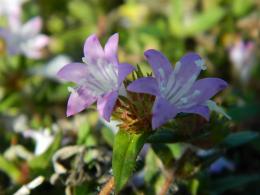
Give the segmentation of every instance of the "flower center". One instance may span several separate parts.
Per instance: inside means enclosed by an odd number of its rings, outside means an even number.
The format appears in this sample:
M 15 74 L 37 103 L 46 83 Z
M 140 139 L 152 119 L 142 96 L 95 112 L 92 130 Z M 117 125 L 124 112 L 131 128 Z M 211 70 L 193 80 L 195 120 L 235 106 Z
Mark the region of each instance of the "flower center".
M 196 90 L 190 95 L 186 95 L 188 94 L 197 78 L 198 74 L 194 73 L 185 83 L 181 80 L 176 80 L 176 76 L 179 72 L 182 66 L 181 62 L 177 62 L 174 70 L 170 75 L 168 79 L 169 80 L 159 80 L 159 88 L 162 95 L 165 98 L 172 104 L 176 105 L 178 107 L 184 107 L 191 106 L 191 101 L 200 94 L 200 90 Z M 205 66 L 204 60 L 200 59 L 195 61 L 195 63 L 201 70 L 205 70 L 206 68 L 206 64 Z M 161 77 L 165 76 L 159 71 L 160 75 L 160 77 Z
M 94 62 L 88 61 L 86 57 L 85 57 L 81 59 L 83 60 L 83 62 L 87 64 L 88 71 L 88 75 L 81 81 L 80 85 L 86 88 L 91 92 L 93 96 L 99 96 L 105 93 L 113 90 L 117 88 L 118 88 L 118 71 L 114 64 L 113 64 L 109 62 L 104 59 L 98 59 Z

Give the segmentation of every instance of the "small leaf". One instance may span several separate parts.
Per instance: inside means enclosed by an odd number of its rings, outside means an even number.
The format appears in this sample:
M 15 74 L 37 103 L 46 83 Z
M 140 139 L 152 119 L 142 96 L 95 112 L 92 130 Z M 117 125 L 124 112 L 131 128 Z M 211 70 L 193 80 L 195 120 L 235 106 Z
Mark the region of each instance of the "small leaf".
M 160 157 L 160 159 L 166 168 L 171 167 L 175 160 L 173 155 L 170 149 L 166 144 L 156 143 L 157 144 L 152 144 L 152 148 L 155 153 L 156 154 L 159 159 Z
M 229 147 L 235 147 L 249 142 L 258 137 L 260 135 L 256 132 L 250 131 L 243 131 L 241 132 L 233 133 L 229 135 L 225 138 L 221 144 L 226 145 Z
M 254 174 L 250 175 L 241 175 L 231 176 L 219 179 L 216 180 L 211 183 L 210 184 L 210 190 L 215 192 L 216 193 L 221 194 L 225 191 L 230 189 L 242 187 L 247 184 L 251 182 L 260 181 L 260 175 Z
M 18 168 L 11 162 L 7 160 L 1 155 L 0 156 L 0 169 L 8 174 L 9 178 L 10 176 L 12 180 L 16 182 L 19 182 L 20 177 L 21 179 L 21 174 Z
M 172 143 L 180 141 L 181 137 L 178 133 L 171 130 L 165 129 L 160 129 L 158 130 L 148 137 L 146 141 L 150 143 Z
M 129 178 L 132 174 L 136 164 L 136 159 L 138 154 L 142 148 L 148 135 L 147 133 L 140 134 L 136 134 L 125 132 L 127 131 L 120 130 L 116 135 L 115 137 L 113 153 L 113 158 L 112 162 L 113 172 L 115 180 L 115 191 L 118 193 L 127 182 Z

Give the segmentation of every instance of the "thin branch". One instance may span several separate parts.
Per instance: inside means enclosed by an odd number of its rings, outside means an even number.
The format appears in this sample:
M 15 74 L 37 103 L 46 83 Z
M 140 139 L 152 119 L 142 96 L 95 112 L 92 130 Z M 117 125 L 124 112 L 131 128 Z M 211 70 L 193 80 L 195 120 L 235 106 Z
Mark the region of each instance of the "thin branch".
M 99 195 L 110 195 L 114 187 L 114 177 L 111 177 L 108 181 L 103 187 L 99 193 Z
M 160 195 L 167 195 L 167 193 L 168 193 L 172 183 L 174 182 L 174 173 L 172 170 L 169 175 L 168 173 L 168 176 L 167 176 L 165 181 L 159 194 Z

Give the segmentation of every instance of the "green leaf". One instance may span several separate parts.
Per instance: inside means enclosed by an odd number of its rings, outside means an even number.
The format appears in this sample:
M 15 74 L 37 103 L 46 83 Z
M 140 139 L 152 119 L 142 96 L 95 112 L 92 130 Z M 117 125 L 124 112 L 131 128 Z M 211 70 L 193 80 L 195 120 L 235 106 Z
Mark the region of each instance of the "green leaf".
M 259 116 L 260 112 L 260 105 L 252 103 L 253 104 L 249 104 L 239 107 L 241 106 L 232 108 L 231 107 L 228 111 L 228 113 L 231 117 L 233 121 L 238 122 L 242 122 L 250 119 Z
M 96 145 L 96 141 L 94 136 L 93 135 L 91 131 L 91 129 L 90 125 L 88 121 L 83 122 L 80 126 L 78 131 L 78 135 L 77 144 L 80 145 L 91 146 Z
M 231 176 L 219 179 L 216 180 L 211 183 L 210 184 L 210 190 L 215 192 L 216 193 L 221 193 L 225 191 L 230 189 L 237 188 L 241 187 L 251 182 L 258 181 L 260 181 L 260 175 L 254 174 L 250 175 L 241 175 Z
M 236 0 L 232 1 L 232 11 L 234 15 L 240 17 L 238 16 L 243 16 L 245 14 L 251 9 L 253 5 L 253 1 L 251 0 Z
M 178 133 L 171 130 L 165 129 L 160 129 L 158 130 L 148 137 L 146 141 L 149 143 L 171 143 L 178 142 L 181 138 L 181 137 Z
M 1 155 L 0 156 L 0 169 L 8 174 L 11 179 L 16 182 L 18 182 L 21 177 L 21 173 L 17 167 L 11 162 L 7 160 Z
M 184 26 L 184 29 L 187 36 L 196 34 L 204 31 L 209 29 L 218 23 L 221 19 L 224 16 L 225 12 L 222 8 L 218 7 L 216 7 L 205 11 L 198 15 L 193 17 L 191 24 Z
M 234 133 L 228 135 L 223 141 L 221 144 L 226 145 L 229 147 L 236 147 L 243 144 L 247 143 L 258 137 L 260 135 L 256 132 L 250 131 L 244 131 L 240 132 Z
M 136 164 L 136 160 L 137 156 L 142 148 L 148 135 L 147 133 L 139 134 L 132 134 L 122 130 L 121 130 L 115 135 L 113 154 L 113 158 L 112 162 L 113 172 L 115 180 L 115 192 L 119 192 L 127 182 L 129 178 L 132 174 L 134 170 Z
M 166 144 L 156 143 L 157 144 L 152 144 L 152 148 L 155 153 L 156 154 L 159 159 L 160 157 L 160 159 L 166 168 L 171 167 L 175 160 L 173 155 L 170 149 Z
M 112 130 L 106 127 L 103 127 L 101 130 L 101 132 L 102 136 L 107 143 L 108 144 L 112 147 L 113 147 L 114 139 L 115 136 Z

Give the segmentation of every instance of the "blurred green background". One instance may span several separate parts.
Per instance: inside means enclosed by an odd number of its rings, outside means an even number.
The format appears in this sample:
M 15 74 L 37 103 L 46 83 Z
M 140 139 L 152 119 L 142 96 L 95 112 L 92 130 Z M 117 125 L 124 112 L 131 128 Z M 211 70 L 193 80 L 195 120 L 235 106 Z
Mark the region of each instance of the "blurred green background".
M 43 28 L 42 32 L 50 37 L 50 44 L 43 49 L 44 58 L 37 60 L 29 59 L 23 56 L 10 56 L 5 53 L 5 40 L 0 40 L 0 183 L 0 194 L 12 194 L 21 187 L 40 175 L 46 178 L 44 182 L 30 192 L 33 194 L 64 194 L 65 188 L 69 194 L 68 186 L 73 186 L 73 194 L 96 194 L 104 174 L 98 173 L 97 163 L 100 169 L 109 175 L 111 152 L 113 141 L 113 128 L 104 124 L 98 117 L 93 107 L 74 117 L 65 118 L 66 103 L 69 93 L 67 89 L 71 84 L 60 82 L 55 76 L 57 70 L 70 61 L 80 62 L 83 55 L 83 44 L 87 36 L 94 33 L 98 35 L 103 45 L 109 36 L 116 32 L 120 34 L 119 49 L 119 60 L 135 65 L 139 64 L 142 70 L 147 73 L 151 71 L 143 56 L 144 51 L 152 48 L 162 51 L 170 60 L 173 64 L 189 51 L 197 51 L 205 60 L 208 67 L 200 76 L 220 77 L 231 85 L 215 99 L 231 115 L 232 119 L 229 123 L 229 131 L 235 132 L 244 131 L 259 132 L 260 128 L 260 49 L 260 3 L 256 0 L 111 0 L 32 0 L 28 0 L 22 6 L 22 20 L 26 21 L 35 16 L 40 16 L 43 20 Z M 225 158 L 230 160 L 235 165 L 234 169 L 221 171 L 216 174 L 205 174 L 207 168 L 201 168 L 198 174 L 191 178 L 180 181 L 180 188 L 177 194 L 260 194 L 257 184 L 260 180 L 260 139 L 256 138 L 249 141 L 245 144 L 234 147 L 224 153 Z M 84 180 L 84 186 L 78 177 L 74 178 L 75 163 L 67 167 L 70 172 L 62 175 L 58 175 L 60 182 L 54 185 L 50 184 L 49 179 L 55 180 L 55 175 L 53 155 L 61 147 L 76 145 L 92 146 L 88 163 L 88 167 L 84 168 L 92 179 Z M 162 177 L 152 179 L 146 178 L 145 183 L 140 186 L 130 185 L 130 189 L 126 194 L 154 194 L 160 188 Z M 149 153 L 146 160 L 149 169 L 155 156 Z M 175 145 L 173 152 L 177 153 L 182 151 L 182 145 Z M 6 27 L 6 18 L 1 17 L 0 23 L 2 27 Z M 73 158 L 78 163 L 77 158 L 81 151 L 78 147 Z M 98 152 L 97 156 L 91 154 L 92 150 Z M 222 127 L 215 125 L 220 132 Z

